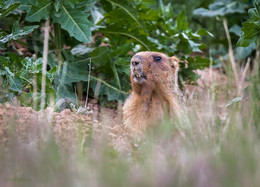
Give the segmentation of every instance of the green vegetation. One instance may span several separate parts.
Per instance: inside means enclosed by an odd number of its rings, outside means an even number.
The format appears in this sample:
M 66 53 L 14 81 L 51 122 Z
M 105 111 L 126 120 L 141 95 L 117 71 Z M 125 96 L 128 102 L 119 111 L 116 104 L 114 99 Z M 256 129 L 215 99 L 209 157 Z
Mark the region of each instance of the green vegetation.
M 243 23 L 243 27 L 242 30 L 243 32 L 238 43 L 241 46 L 246 47 L 255 42 L 256 46 L 259 47 L 260 45 L 259 37 L 260 33 L 259 29 L 260 27 L 260 5 L 259 3 L 255 5 L 256 7 L 249 10 L 248 12 L 250 16 L 250 19 Z
M 130 89 L 129 82 L 129 62 L 132 53 L 143 50 L 161 51 L 170 55 L 178 55 L 183 62 L 190 61 L 190 66 L 185 68 L 184 63 L 180 73 L 181 81 L 192 83 L 199 77 L 192 70 L 208 67 L 210 63 L 210 59 L 201 57 L 191 58 L 190 53 L 199 52 L 207 47 L 201 41 L 201 36 L 214 37 L 211 33 L 201 27 L 195 32 L 188 25 L 184 10 L 176 16 L 170 4 L 166 5 L 161 1 L 159 4 L 152 1 L 137 1 L 133 2 L 127 1 L 92 1 L 14 1 L 10 0 L 1 3 L 1 36 L 0 41 L 3 61 L 10 61 L 1 64 L 2 80 L 6 94 L 2 102 L 17 97 L 21 104 L 26 105 L 20 97 L 28 83 L 17 75 L 24 69 L 13 64 L 21 64 L 24 56 L 30 56 L 31 60 L 35 62 L 43 56 L 43 28 L 47 19 L 51 23 L 48 56 L 48 69 L 56 68 L 55 77 L 51 82 L 47 82 L 47 87 L 52 87 L 55 91 L 55 99 L 68 98 L 76 104 L 75 88 L 80 100 L 86 93 L 88 83 L 90 87 L 89 92 L 90 96 L 99 98 L 100 103 L 107 103 L 107 101 L 124 101 Z M 11 84 L 19 84 L 20 90 L 9 89 Z M 27 49 L 27 54 L 19 52 L 17 45 Z M 37 94 L 27 89 L 26 94 L 31 96 Z M 41 87 L 37 87 L 37 92 L 41 92 Z M 11 66 L 15 66 L 16 70 L 12 70 Z M 90 58 L 92 61 L 90 70 Z M 5 68 L 11 70 L 6 72 Z

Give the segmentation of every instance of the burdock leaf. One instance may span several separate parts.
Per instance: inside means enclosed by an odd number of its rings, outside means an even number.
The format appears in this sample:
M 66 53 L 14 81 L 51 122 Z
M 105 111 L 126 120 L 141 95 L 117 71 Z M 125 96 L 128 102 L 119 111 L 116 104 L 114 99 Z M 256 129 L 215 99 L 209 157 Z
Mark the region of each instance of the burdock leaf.
M 64 6 L 63 4 L 61 7 L 61 11 L 59 16 L 54 17 L 54 21 L 60 24 L 62 28 L 66 30 L 70 35 L 71 36 L 80 41 L 86 43 L 90 43 L 91 41 L 91 25 L 92 25 L 90 21 L 88 21 L 87 16 L 88 18 L 89 14 L 83 12 L 83 11 Z
M 249 46 L 251 43 L 256 42 L 257 45 L 259 45 L 260 39 L 260 3 L 256 3 L 255 6 L 255 8 L 250 9 L 248 12 L 250 16 L 250 19 L 243 23 L 242 26 L 243 26 L 242 30 L 243 32 L 238 42 L 238 46 L 245 47 Z
M 138 17 L 136 9 L 131 5 L 132 4 L 128 2 L 130 1 L 122 0 L 106 0 L 113 4 L 119 7 L 124 10 L 127 14 L 129 14 L 134 21 L 144 30 L 145 30 L 145 27 L 143 23 Z
M 216 1 L 212 4 L 209 7 L 209 9 L 201 8 L 195 9 L 193 12 L 194 15 L 197 15 L 206 17 L 225 16 L 229 14 L 238 13 L 244 13 L 246 8 L 247 8 L 247 5 L 234 0 L 219 0 L 221 1 Z
M 40 26 L 38 25 L 28 26 L 24 27 L 21 31 L 20 29 L 19 31 L 18 22 L 16 22 L 13 27 L 12 32 L 11 34 L 4 36 L 3 35 L 0 39 L 0 43 L 5 43 L 11 40 L 16 40 L 20 38 L 25 35 L 27 35 L 32 32 L 34 32 L 32 31 Z
M 48 19 L 50 14 L 52 1 L 46 0 L 40 0 L 36 5 L 32 5 L 28 12 L 26 16 L 26 20 L 30 21 L 31 22 L 38 22 L 42 19 Z

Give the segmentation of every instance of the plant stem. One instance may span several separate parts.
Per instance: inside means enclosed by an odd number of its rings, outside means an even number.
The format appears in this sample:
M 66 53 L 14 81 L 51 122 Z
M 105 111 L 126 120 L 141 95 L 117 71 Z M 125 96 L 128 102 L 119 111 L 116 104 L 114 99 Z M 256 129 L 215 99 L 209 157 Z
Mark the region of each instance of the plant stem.
M 234 55 L 232 47 L 231 38 L 229 33 L 228 26 L 226 18 L 223 19 L 223 24 L 225 31 L 228 42 L 229 48 L 229 56 L 231 64 L 235 79 L 237 86 L 237 90 L 239 87 L 239 78 L 237 73 L 236 66 L 235 62 Z
M 43 60 L 42 73 L 42 77 L 41 94 L 41 110 L 44 109 L 45 105 L 45 101 L 46 95 L 45 91 L 46 85 L 46 70 L 48 58 L 47 59 L 48 53 L 48 49 L 49 33 L 49 28 L 50 22 L 48 19 L 45 23 L 44 34 L 44 38 L 43 55 Z
M 36 110 L 37 108 L 37 80 L 35 79 L 37 79 L 35 74 L 34 76 L 33 74 L 33 109 Z
M 91 66 L 91 59 L 90 57 L 89 69 L 88 82 L 87 93 L 85 105 L 85 109 L 87 106 L 88 98 L 89 88 L 90 80 Z
M 61 32 L 61 27 L 59 23 L 54 23 L 54 39 L 56 50 L 56 51 L 58 58 L 59 67 L 61 67 L 62 63 L 62 58 L 61 51 L 62 47 Z
M 61 49 L 62 48 L 61 37 L 61 29 L 60 24 L 56 23 L 54 23 L 54 40 L 56 49 Z
M 242 72 L 240 85 L 239 86 L 239 92 L 238 90 L 239 95 L 243 96 L 243 91 L 245 84 L 245 79 L 247 71 L 249 68 L 250 63 L 251 59 L 252 58 L 248 57 L 246 64 Z
M 123 94 L 128 95 L 130 94 L 128 93 L 118 89 L 115 87 L 109 84 L 103 80 L 99 78 L 95 77 L 91 75 L 90 77 L 94 79 L 95 80 L 99 81 L 108 87 L 115 90 L 116 91 Z
M 259 72 L 259 68 L 260 56 L 260 45 L 257 45 L 256 47 L 255 58 L 253 62 L 253 67 L 254 67 L 252 72 L 252 76 L 258 76 Z
M 77 95 L 76 86 L 74 86 L 75 95 L 76 99 L 77 109 L 79 108 Z

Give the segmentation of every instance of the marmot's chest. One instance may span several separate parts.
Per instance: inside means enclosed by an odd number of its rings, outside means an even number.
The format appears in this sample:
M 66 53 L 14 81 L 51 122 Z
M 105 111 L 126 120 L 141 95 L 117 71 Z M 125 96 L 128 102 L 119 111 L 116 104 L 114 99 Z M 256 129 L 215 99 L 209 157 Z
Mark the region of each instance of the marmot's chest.
M 145 116 L 146 119 L 149 119 L 150 123 L 151 121 L 152 123 L 162 119 L 164 116 L 166 111 L 168 111 L 166 101 L 165 101 L 161 98 L 157 96 L 152 96 L 148 99 L 145 99 L 139 98 L 140 100 L 136 104 L 135 110 L 137 115 L 140 115 Z

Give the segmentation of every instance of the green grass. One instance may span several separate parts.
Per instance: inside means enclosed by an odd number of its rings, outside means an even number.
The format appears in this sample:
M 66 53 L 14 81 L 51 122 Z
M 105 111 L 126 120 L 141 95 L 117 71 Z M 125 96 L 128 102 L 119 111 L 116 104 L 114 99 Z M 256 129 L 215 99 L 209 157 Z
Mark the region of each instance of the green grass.
M 48 131 L 39 133 L 28 143 L 24 143 L 13 136 L 9 145 L 1 148 L 0 159 L 0 186 L 112 186 L 188 186 L 203 186 L 207 187 L 216 186 L 260 186 L 260 131 L 259 98 L 259 74 L 249 77 L 246 87 L 243 92 L 243 99 L 226 107 L 227 103 L 238 96 L 236 89 L 229 76 L 226 84 L 211 85 L 187 100 L 187 116 L 190 122 L 190 126 L 184 126 L 176 122 L 171 123 L 167 121 L 163 124 L 148 131 L 143 139 L 128 138 L 132 146 L 132 150 L 121 152 L 117 151 L 110 143 L 107 129 L 102 127 L 99 137 L 94 139 L 95 131 L 86 137 L 78 132 L 78 143 L 68 149 L 61 146 L 52 133 Z

